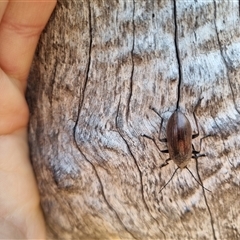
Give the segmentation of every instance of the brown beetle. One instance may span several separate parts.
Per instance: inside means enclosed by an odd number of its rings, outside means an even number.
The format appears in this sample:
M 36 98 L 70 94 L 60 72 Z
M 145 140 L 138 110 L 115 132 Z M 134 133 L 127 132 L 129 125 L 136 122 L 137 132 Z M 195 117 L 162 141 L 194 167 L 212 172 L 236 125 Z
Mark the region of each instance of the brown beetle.
M 189 121 L 185 115 L 177 108 L 173 113 L 169 119 L 167 124 L 166 135 L 167 135 L 165 139 L 160 139 L 161 142 L 167 142 L 168 150 L 159 150 L 164 153 L 169 153 L 169 158 L 159 167 L 161 168 L 167 165 L 170 160 L 173 160 L 178 167 L 174 172 L 168 182 L 161 188 L 160 193 L 172 179 L 175 174 L 179 168 L 181 169 L 186 168 L 197 182 L 202 186 L 205 190 L 210 191 L 203 186 L 195 177 L 192 173 L 187 167 L 187 165 L 192 158 L 196 159 L 200 157 L 205 156 L 205 154 L 199 154 L 201 150 L 201 140 L 209 136 L 206 136 L 200 139 L 200 151 L 196 151 L 192 143 L 192 139 L 193 139 L 199 136 L 199 129 L 194 111 L 193 114 L 197 128 L 197 133 L 192 135 L 192 130 L 191 125 Z M 160 127 L 160 134 L 162 129 L 163 119 L 155 109 L 151 109 L 162 119 Z M 151 139 L 151 138 L 145 135 L 145 136 Z
M 199 136 L 199 130 L 195 114 L 193 114 L 197 128 L 197 133 L 192 135 L 192 130 L 191 125 L 189 121 L 185 115 L 178 109 L 174 111 L 174 112 L 169 119 L 167 125 L 167 138 L 165 139 L 160 139 L 160 141 L 165 142 L 167 142 L 168 150 L 161 150 L 161 152 L 168 153 L 169 153 L 170 157 L 161 167 L 162 167 L 168 164 L 168 161 L 173 160 L 178 167 L 182 169 L 185 168 L 193 156 L 191 155 L 193 154 L 197 154 L 201 151 L 196 151 L 193 146 L 192 143 L 192 139 L 193 139 Z M 161 129 L 160 127 L 160 131 L 161 133 Z M 162 122 L 161 125 L 162 127 Z

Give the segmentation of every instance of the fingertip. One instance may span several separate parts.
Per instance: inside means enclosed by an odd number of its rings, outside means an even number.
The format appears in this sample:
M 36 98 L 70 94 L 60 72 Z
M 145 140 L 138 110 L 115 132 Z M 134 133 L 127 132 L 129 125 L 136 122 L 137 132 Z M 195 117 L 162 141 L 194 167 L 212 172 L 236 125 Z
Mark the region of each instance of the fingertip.
M 0 28 L 0 67 L 10 76 L 21 81 L 25 85 L 36 47 L 41 33 L 48 21 L 55 6 L 57 2 L 56 0 L 30 0 L 21 2 L 13 1 L 9 2 L 6 9 L 1 21 Z

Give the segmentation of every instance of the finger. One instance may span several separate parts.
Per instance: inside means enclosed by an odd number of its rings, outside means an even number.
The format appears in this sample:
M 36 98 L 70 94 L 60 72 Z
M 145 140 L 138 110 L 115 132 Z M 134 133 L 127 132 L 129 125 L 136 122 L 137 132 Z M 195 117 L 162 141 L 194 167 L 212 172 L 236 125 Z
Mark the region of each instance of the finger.
M 8 3 L 8 1 L 3 1 L 5 2 L 0 1 L 0 22 L 1 22 L 2 17 L 4 13 Z
M 12 133 L 18 129 L 22 128 L 27 126 L 29 114 L 27 105 L 24 96 L 19 90 L 19 86 L 18 86 L 12 81 L 8 77 L 0 68 L 0 136 Z
M 16 235 L 16 231 L 14 228 L 21 230 L 22 234 L 18 238 L 9 237 L 4 239 L 44 239 L 45 234 L 43 217 L 40 208 L 39 194 L 37 190 L 37 185 L 29 158 L 27 139 L 27 133 L 26 128 L 17 131 L 12 134 L 4 135 L 0 135 L 0 203 L 0 239 L 3 239 L 2 233 L 7 231 L 4 227 L 8 228 L 12 224 L 12 234 L 9 231 L 10 236 L 15 233 Z M 6 226 L 2 225 L 4 222 Z
M 26 81 L 29 71 L 36 46 L 40 35 L 48 20 L 55 6 L 56 2 L 55 0 L 29 0 L 27 1 L 10 1 L 6 9 L 1 21 L 0 30 L 0 67 L 10 76 L 21 81 L 25 86 Z

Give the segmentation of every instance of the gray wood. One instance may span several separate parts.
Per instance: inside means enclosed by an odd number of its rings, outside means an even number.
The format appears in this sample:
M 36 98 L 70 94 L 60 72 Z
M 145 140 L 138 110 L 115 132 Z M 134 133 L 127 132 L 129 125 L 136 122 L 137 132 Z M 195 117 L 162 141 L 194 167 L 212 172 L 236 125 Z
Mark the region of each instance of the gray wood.
M 239 1 L 149 1 L 74 0 L 68 1 L 61 0 L 40 40 L 30 75 L 27 97 L 31 113 L 29 128 L 29 140 L 31 148 L 31 157 L 40 189 L 42 205 L 47 223 L 49 238 L 62 239 L 240 239 L 239 176 L 240 156 L 240 56 Z M 179 170 L 168 185 L 159 194 L 160 190 L 170 178 L 176 167 L 172 161 L 163 168 L 159 168 L 169 156 L 158 149 L 165 149 L 166 145 L 158 140 L 161 118 L 149 108 L 154 107 L 164 119 L 161 138 L 165 137 L 165 128 L 168 117 L 176 108 L 178 97 L 178 89 L 180 89 L 179 105 L 190 121 L 195 133 L 197 129 L 193 116 L 193 111 L 200 98 L 203 98 L 196 110 L 200 131 L 200 137 L 193 140 L 196 149 L 200 148 L 200 138 L 207 135 L 212 135 L 202 140 L 202 151 L 206 156 L 190 162 L 188 166 L 197 179 L 201 178 L 203 184 L 211 193 L 203 190 L 186 169 Z M 144 133 L 155 140 L 143 137 Z

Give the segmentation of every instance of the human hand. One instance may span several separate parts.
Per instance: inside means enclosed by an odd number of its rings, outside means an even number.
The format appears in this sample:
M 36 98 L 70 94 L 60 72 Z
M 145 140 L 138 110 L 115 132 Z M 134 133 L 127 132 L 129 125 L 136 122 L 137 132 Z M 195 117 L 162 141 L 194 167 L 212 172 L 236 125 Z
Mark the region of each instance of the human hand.
M 39 195 L 32 167 L 29 159 L 27 133 L 27 128 L 29 113 L 24 95 L 27 83 L 27 79 L 33 56 L 39 37 L 55 6 L 56 0 L 37 0 L 20 1 L 14 0 L 10 1 L 0 0 L 0 238 L 37 239 L 45 239 L 45 229 L 43 216 L 41 211 Z

